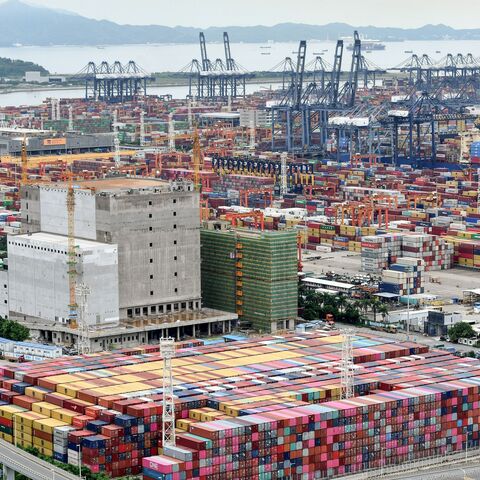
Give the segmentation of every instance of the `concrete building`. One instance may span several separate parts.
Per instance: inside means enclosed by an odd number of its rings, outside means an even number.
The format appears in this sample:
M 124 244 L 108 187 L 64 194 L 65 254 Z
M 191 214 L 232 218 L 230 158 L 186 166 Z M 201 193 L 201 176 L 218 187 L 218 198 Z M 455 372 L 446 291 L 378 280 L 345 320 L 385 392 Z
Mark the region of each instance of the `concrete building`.
M 28 155 L 42 155 L 72 153 L 82 153 L 99 150 L 106 151 L 111 151 L 113 147 L 113 133 L 107 133 L 83 134 L 70 132 L 60 133 L 44 130 L 5 127 L 0 129 L 0 155 L 12 155 L 16 156 L 20 155 L 23 141 L 25 137 L 27 141 L 27 151 Z
M 8 236 L 8 249 L 9 309 L 11 318 L 33 321 L 41 319 L 54 323 L 67 324 L 69 312 L 68 251 L 68 239 L 64 236 L 41 232 L 29 235 Z M 77 263 L 77 284 L 83 283 L 90 287 L 91 292 L 88 298 L 88 310 L 85 318 L 90 326 L 118 325 L 119 318 L 118 257 L 116 244 L 105 244 L 83 239 L 76 239 Z
M 239 112 L 240 115 L 239 120 L 240 126 L 249 128 L 253 125 L 256 127 L 267 127 L 271 126 L 271 110 L 253 110 L 255 109 L 248 110 L 240 109 Z
M 62 83 L 66 81 L 66 77 L 59 75 L 44 75 L 39 71 L 25 71 L 24 81 L 27 83 Z
M 230 332 L 237 315 L 202 308 L 200 273 L 200 238 L 199 197 L 190 182 L 168 182 L 151 179 L 116 177 L 107 179 L 78 182 L 75 186 L 75 231 L 78 259 L 78 283 L 85 283 L 92 292 L 88 299 L 88 311 L 93 349 L 99 350 L 116 346 L 131 346 L 158 340 L 162 333 L 178 337 Z M 8 237 L 9 261 L 8 301 L 10 314 L 28 324 L 38 337 L 57 343 L 72 344 L 76 333 L 66 324 L 68 300 L 68 270 L 66 262 L 68 219 L 66 204 L 67 185 L 63 184 L 29 185 L 22 192 L 23 234 Z

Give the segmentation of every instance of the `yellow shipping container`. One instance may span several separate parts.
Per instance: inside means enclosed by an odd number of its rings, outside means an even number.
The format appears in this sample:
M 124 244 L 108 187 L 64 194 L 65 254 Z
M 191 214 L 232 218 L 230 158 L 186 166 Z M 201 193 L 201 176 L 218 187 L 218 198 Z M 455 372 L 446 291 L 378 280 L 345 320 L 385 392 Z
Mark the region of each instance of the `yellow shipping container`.
M 52 411 L 60 408 L 60 407 L 51 403 L 47 402 L 39 402 L 32 405 L 32 411 L 51 417 L 51 415 Z
M 3 405 L 5 406 L 0 406 L 0 416 L 8 420 L 13 420 L 14 413 L 15 414 L 21 413 L 27 411 L 26 409 L 15 405 Z
M 79 413 L 66 409 L 57 409 L 59 410 L 54 410 L 52 413 L 52 418 L 65 422 L 71 425 L 75 417 L 79 416 Z
M 46 392 L 36 387 L 27 387 L 25 390 L 25 395 L 32 397 L 42 402 L 45 398 Z
M 46 433 L 53 434 L 53 429 L 57 427 L 68 426 L 68 424 L 62 421 L 56 419 L 52 419 L 51 418 L 47 419 L 41 420 L 36 420 L 33 425 L 33 429 L 34 428 L 41 431 Z

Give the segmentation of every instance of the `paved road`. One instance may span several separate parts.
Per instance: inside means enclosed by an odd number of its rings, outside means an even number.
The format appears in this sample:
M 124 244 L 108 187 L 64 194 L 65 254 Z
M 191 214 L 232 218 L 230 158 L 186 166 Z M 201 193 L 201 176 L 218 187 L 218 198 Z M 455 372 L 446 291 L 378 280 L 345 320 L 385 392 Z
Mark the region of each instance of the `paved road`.
M 78 477 L 54 466 L 27 453 L 0 439 L 0 464 L 3 464 L 19 473 L 24 475 L 33 480 L 78 480 Z

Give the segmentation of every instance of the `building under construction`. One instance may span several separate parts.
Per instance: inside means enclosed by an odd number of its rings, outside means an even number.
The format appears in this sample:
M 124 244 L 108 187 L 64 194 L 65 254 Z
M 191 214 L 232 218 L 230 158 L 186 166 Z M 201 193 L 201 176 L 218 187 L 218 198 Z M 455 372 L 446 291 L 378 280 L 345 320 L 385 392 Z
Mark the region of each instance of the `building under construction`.
M 240 324 L 246 328 L 250 326 L 259 331 L 267 332 L 293 328 L 297 312 L 298 281 L 297 274 L 297 236 L 294 231 L 276 232 L 265 232 L 242 229 L 216 229 L 215 226 L 222 226 L 222 222 L 213 222 L 201 231 L 202 253 L 202 296 L 206 307 L 238 313 Z
M 199 198 L 190 182 L 168 182 L 150 179 L 120 177 L 66 184 L 27 185 L 22 190 L 23 235 L 9 236 L 8 249 L 12 267 L 8 276 L 10 316 L 26 324 L 43 339 L 69 345 L 76 333 L 73 325 L 80 302 L 74 293 L 75 285 L 85 284 L 90 292 L 87 300 L 87 328 L 91 327 L 96 349 L 104 350 L 112 338 L 121 345 L 131 345 L 158 339 L 163 329 L 176 337 L 228 332 L 236 315 L 202 310 L 200 284 Z M 73 234 L 73 254 L 68 241 Z M 69 191 L 75 201 L 68 203 Z

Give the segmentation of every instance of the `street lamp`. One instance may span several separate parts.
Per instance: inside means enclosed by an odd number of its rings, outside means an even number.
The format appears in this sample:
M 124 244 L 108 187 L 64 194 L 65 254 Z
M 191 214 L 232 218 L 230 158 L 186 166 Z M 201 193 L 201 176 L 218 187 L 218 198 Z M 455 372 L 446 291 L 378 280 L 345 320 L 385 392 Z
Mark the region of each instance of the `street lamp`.
M 82 478 L 82 471 L 81 454 L 81 445 L 79 444 L 77 445 L 78 453 L 78 462 L 79 476 L 81 480 Z

